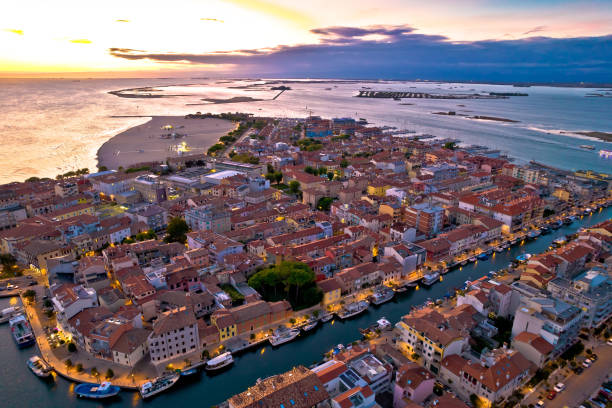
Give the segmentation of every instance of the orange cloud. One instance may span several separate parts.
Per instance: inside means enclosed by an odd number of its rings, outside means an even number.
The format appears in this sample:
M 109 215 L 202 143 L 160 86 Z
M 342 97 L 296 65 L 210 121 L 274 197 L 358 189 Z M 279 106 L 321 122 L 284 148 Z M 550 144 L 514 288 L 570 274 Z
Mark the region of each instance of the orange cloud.
M 89 40 L 85 39 L 73 39 L 75 40 L 70 40 L 71 43 L 80 44 L 89 44 L 93 43 Z

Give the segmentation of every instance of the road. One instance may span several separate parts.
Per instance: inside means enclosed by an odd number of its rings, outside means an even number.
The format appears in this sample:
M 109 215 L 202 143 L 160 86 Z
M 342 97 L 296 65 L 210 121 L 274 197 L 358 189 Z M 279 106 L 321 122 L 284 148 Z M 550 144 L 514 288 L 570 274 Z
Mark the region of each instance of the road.
M 582 374 L 578 375 L 572 373 L 568 376 L 564 374 L 570 370 L 566 369 L 560 369 L 555 371 L 550 377 L 548 382 L 553 386 L 556 382 L 563 382 L 566 386 L 565 390 L 557 394 L 556 398 L 552 400 L 547 400 L 545 396 L 546 392 L 541 385 L 528 397 L 521 403 L 525 405 L 534 404 L 540 399 L 544 400 L 546 408 L 575 408 L 580 406 L 583 401 L 587 399 L 597 390 L 608 375 L 612 374 L 612 347 L 604 343 L 593 348 L 593 352 L 600 358 L 589 368 L 585 369 Z

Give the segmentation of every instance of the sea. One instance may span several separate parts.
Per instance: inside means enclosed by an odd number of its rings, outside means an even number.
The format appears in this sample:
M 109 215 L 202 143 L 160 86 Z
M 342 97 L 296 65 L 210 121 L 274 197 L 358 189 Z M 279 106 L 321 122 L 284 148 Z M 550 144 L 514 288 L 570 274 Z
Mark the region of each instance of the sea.
M 542 86 L 520 87 L 505 85 L 462 83 L 393 81 L 218 79 L 196 78 L 162 79 L 0 79 L 0 183 L 24 180 L 32 176 L 49 177 L 80 168 L 97 169 L 96 152 L 103 143 L 118 133 L 147 121 L 151 115 L 182 115 L 198 112 L 246 112 L 261 116 L 288 117 L 305 117 L 309 116 L 366 118 L 372 125 L 393 127 L 438 137 L 459 139 L 464 144 L 484 145 L 499 150 L 521 164 L 533 160 L 552 166 L 569 170 L 588 169 L 598 172 L 612 172 L 612 160 L 601 159 L 597 152 L 602 149 L 612 150 L 612 143 L 576 134 L 582 131 L 612 132 L 612 101 L 609 90 Z M 356 97 L 360 90 L 421 92 L 442 94 L 505 93 L 527 93 L 529 96 L 512 96 L 505 99 L 385 99 Z M 108 92 L 136 88 L 148 88 L 126 93 L 146 97 L 128 98 L 117 96 Z M 465 116 L 484 116 L 509 119 L 514 122 L 469 119 Z M 232 103 L 214 103 L 232 98 L 248 98 L 252 100 Z M 280 85 L 292 88 L 280 94 L 271 88 Z M 438 115 L 434 112 L 456 112 L 455 116 Z M 594 150 L 583 149 L 579 145 L 592 145 Z M 597 98 L 591 94 L 606 95 Z

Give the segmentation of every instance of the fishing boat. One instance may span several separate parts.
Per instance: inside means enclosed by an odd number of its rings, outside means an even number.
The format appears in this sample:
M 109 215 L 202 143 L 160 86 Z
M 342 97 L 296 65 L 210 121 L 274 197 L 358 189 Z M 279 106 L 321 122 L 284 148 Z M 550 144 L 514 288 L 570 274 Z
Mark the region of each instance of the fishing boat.
M 0 313 L 0 324 L 6 323 L 13 317 L 21 313 L 22 312 L 22 308 L 18 306 L 14 306 L 16 307 L 11 307 L 3 309 Z
M 368 309 L 368 302 L 364 301 L 360 301 L 358 302 L 350 303 L 344 306 L 344 308 L 339 311 L 336 315 L 341 319 L 347 319 L 355 316 L 362 313 Z
M 440 276 L 441 275 L 437 272 L 433 272 L 425 274 L 422 280 L 423 285 L 427 286 L 431 286 L 434 283 L 439 280 Z
M 27 364 L 30 369 L 33 373 L 39 377 L 44 378 L 48 378 L 52 373 L 52 367 L 41 358 L 36 355 L 28 358 Z
M 318 324 L 318 320 L 314 319 L 310 319 L 305 325 L 300 328 L 305 332 L 309 331 L 315 328 Z
M 325 323 L 326 322 L 330 321 L 333 317 L 333 314 L 329 313 L 325 313 L 320 317 L 320 321 Z
M 13 337 L 18 347 L 22 348 L 33 345 L 35 342 L 35 337 L 32 330 L 30 324 L 24 314 L 20 314 L 9 319 L 9 323 Z
M 212 371 L 219 370 L 227 366 L 228 366 L 234 362 L 233 356 L 232 356 L 231 352 L 226 352 L 222 354 L 207 361 L 205 366 L 205 370 Z
M 373 294 L 370 296 L 369 300 L 375 305 L 380 305 L 389 301 L 394 298 L 394 294 L 393 290 L 385 286 L 381 286 L 375 290 Z
M 488 260 L 489 256 L 486 253 L 482 253 L 476 256 L 478 257 L 475 257 L 479 260 Z
M 396 293 L 403 293 L 407 291 L 410 284 L 409 282 L 408 284 L 400 285 L 394 287 L 393 290 Z
M 181 375 L 175 373 L 167 375 L 163 376 L 157 378 L 152 381 L 146 382 L 139 386 L 139 393 L 143 399 L 149 398 L 162 392 L 170 388 L 177 382 Z
M 115 386 L 108 382 L 102 382 L 101 384 L 93 383 L 82 383 L 76 386 L 74 389 L 75 394 L 79 397 L 94 399 L 103 399 L 112 397 L 118 394 L 121 390 L 119 386 Z
M 591 145 L 587 145 L 583 144 L 583 145 L 578 146 L 583 149 L 591 150 L 595 150 L 595 146 Z
M 293 340 L 300 334 L 300 330 L 294 328 L 290 329 L 284 328 L 278 328 L 274 333 L 269 339 L 270 344 L 273 346 L 278 346 L 285 343 L 289 342 Z

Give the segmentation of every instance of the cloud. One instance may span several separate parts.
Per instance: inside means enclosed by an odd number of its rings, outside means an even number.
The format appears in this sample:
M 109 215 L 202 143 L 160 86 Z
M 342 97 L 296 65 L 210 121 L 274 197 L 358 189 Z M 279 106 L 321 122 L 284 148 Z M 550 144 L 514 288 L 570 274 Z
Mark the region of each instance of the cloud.
M 124 23 L 129 23 L 130 21 L 131 20 L 123 19 L 119 19 L 115 20 L 115 22 Z
M 526 35 L 538 32 L 545 31 L 547 28 L 547 26 L 537 26 L 523 33 L 523 35 Z
M 213 18 L 200 18 L 201 21 L 208 21 L 215 22 L 224 23 L 224 21 L 219 19 Z
M 196 69 L 198 65 L 228 65 L 228 71 L 239 74 L 252 75 L 352 78 L 425 79 L 489 81 L 576 82 L 609 82 L 612 77 L 612 36 L 567 38 L 529 37 L 530 38 L 463 42 L 454 42 L 442 35 L 429 35 L 416 33 L 414 28 L 407 26 L 371 26 L 367 27 L 329 27 L 313 29 L 312 33 L 320 36 L 317 43 L 287 46 L 283 45 L 269 49 L 239 50 L 198 54 L 169 52 L 148 52 L 140 50 L 110 49 L 110 54 L 118 58 L 133 60 L 148 60 L 164 63 L 192 64 Z
M 19 35 L 24 35 L 24 31 L 19 29 L 4 29 L 4 31 Z
M 87 39 L 74 39 L 69 41 L 72 43 L 79 44 L 90 44 L 93 42 Z

